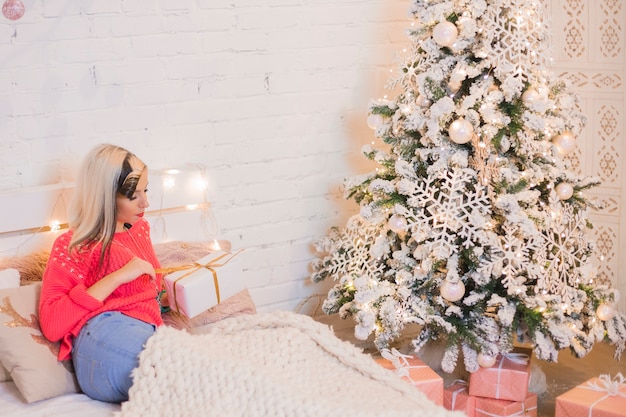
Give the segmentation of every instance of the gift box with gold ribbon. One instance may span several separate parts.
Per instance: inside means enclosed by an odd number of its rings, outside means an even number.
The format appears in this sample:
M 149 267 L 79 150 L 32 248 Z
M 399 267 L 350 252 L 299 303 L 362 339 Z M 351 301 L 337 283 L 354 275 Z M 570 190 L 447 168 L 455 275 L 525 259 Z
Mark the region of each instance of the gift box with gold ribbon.
M 520 401 L 499 400 L 491 398 L 476 397 L 474 417 L 537 417 L 537 395 L 529 392 L 524 400 Z
M 476 397 L 469 395 L 468 386 L 467 382 L 463 380 L 456 380 L 451 384 L 444 388 L 444 407 L 449 410 L 454 411 L 462 411 L 469 417 L 475 417 L 475 411 Z
M 181 313 L 190 318 L 196 316 L 245 288 L 241 275 L 241 268 L 237 256 L 241 251 L 235 252 L 215 251 L 189 265 L 185 265 L 169 269 L 173 272 L 166 274 L 164 280 L 170 308 Z
M 393 371 L 403 379 L 415 386 L 437 405 L 443 405 L 443 378 L 440 376 L 421 360 L 413 356 L 403 354 L 395 349 L 382 349 L 381 354 L 382 358 L 376 358 L 376 362 L 383 367 Z
M 611 379 L 610 375 L 604 374 L 588 380 L 574 388 L 560 395 L 556 398 L 555 411 L 555 417 L 576 417 L 580 416 L 599 417 L 617 417 L 626 415 L 626 378 L 619 373 Z
M 525 400 L 528 394 L 528 390 L 530 375 L 530 364 L 531 350 L 524 348 L 517 348 L 515 352 L 498 355 L 495 365 L 488 368 L 482 368 L 470 374 L 469 381 L 469 394 L 474 396 L 513 401 L 521 401 Z

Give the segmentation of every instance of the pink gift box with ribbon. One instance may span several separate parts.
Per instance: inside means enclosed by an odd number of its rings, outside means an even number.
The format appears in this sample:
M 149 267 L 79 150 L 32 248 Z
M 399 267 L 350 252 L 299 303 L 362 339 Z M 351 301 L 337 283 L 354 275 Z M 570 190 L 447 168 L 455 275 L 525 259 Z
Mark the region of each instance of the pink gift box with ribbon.
M 469 395 L 468 386 L 467 382 L 462 380 L 456 380 L 450 385 L 444 388 L 444 406 L 447 410 L 464 412 L 468 417 L 475 417 L 475 409 L 476 397 Z
M 474 396 L 513 401 L 521 401 L 525 400 L 528 394 L 528 390 L 530 374 L 530 362 L 531 350 L 524 348 L 511 353 L 498 355 L 495 365 L 489 368 L 482 368 L 470 374 L 469 383 L 469 394 Z
M 220 251 L 215 251 L 191 264 L 173 268 L 173 271 L 164 277 L 165 287 L 168 297 L 170 308 L 192 318 L 214 306 L 245 288 L 241 279 L 241 268 L 236 257 L 242 250 L 235 253 Z
M 626 379 L 619 373 L 613 378 L 606 374 L 588 380 L 574 388 L 560 395 L 556 398 L 555 411 L 555 417 L 622 417 L 626 415 Z
M 475 417 L 537 417 L 537 395 L 530 392 L 523 401 L 517 401 L 501 400 L 490 398 L 476 397 L 475 410 Z
M 443 378 L 440 376 L 421 360 L 411 355 L 405 355 L 394 349 L 383 349 L 381 352 L 382 358 L 377 358 L 376 362 L 386 369 L 392 370 L 403 379 L 409 382 L 425 394 L 431 400 L 438 405 L 443 405 Z

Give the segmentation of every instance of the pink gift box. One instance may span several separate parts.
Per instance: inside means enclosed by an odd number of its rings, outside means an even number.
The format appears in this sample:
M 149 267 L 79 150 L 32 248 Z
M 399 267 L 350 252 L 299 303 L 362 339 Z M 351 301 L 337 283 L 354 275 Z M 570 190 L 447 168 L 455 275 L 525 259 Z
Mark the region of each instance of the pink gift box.
M 513 353 L 499 355 L 494 366 L 489 368 L 482 368 L 470 374 L 469 383 L 469 394 L 474 396 L 505 400 L 514 401 L 522 401 L 527 398 L 530 374 L 530 349 L 521 349 Z
M 517 401 L 501 400 L 490 398 L 478 397 L 476 398 L 475 417 L 492 417 L 496 416 L 507 417 L 537 417 L 537 395 L 530 392 L 523 401 Z
M 444 389 L 444 406 L 447 410 L 464 412 L 468 417 L 475 417 L 475 409 L 476 397 L 469 395 L 467 382 L 463 381 L 456 381 Z
M 392 360 L 384 358 L 377 358 L 375 361 L 383 367 L 394 371 L 421 391 L 431 400 L 438 405 L 443 405 L 443 378 L 436 373 L 421 360 L 413 356 L 400 354 L 394 349 L 395 355 L 400 355 Z M 389 357 L 383 350 L 383 355 Z
M 555 411 L 555 417 L 576 417 L 581 416 L 588 417 L 622 417 L 626 415 L 626 384 L 622 375 L 618 374 L 613 380 L 607 375 L 602 375 L 598 377 L 590 379 L 574 388 L 560 395 L 556 398 Z

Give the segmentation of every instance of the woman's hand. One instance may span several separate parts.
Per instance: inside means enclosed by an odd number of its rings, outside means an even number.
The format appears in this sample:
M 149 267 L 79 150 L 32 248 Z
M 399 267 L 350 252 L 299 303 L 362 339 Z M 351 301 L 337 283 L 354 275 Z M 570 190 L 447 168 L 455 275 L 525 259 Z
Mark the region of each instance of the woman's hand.
M 87 292 L 96 299 L 103 301 L 116 289 L 121 285 L 133 281 L 143 275 L 149 275 L 151 280 L 155 280 L 156 274 L 152 265 L 148 262 L 137 257 L 134 257 L 121 268 L 102 278 L 87 289 Z
M 137 257 L 134 257 L 125 265 L 116 272 L 120 274 L 118 286 L 124 283 L 130 282 L 134 280 L 140 276 L 145 274 L 150 275 L 151 279 L 154 281 L 156 277 L 156 272 L 155 274 L 154 267 L 150 263 Z

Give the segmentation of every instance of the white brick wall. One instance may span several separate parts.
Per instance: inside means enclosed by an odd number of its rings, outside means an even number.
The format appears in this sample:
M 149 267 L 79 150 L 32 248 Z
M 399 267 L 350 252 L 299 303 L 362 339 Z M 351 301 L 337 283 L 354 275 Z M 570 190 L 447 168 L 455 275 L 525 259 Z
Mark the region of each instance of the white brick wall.
M 343 200 L 339 187 L 344 177 L 367 169 L 359 150 L 373 135 L 365 124 L 368 100 L 382 96 L 396 52 L 405 44 L 407 0 L 278 0 L 122 1 L 100 0 L 81 2 L 24 0 L 27 14 L 15 23 L 0 17 L 0 190 L 10 190 L 72 180 L 78 161 L 94 144 L 105 141 L 127 146 L 154 168 L 203 164 L 211 182 L 210 196 L 222 237 L 247 250 L 241 255 L 246 279 L 259 310 L 294 309 L 312 294 L 324 292 L 328 286 L 311 284 L 308 280 L 312 238 L 325 234 L 329 226 L 343 224 L 356 207 Z

